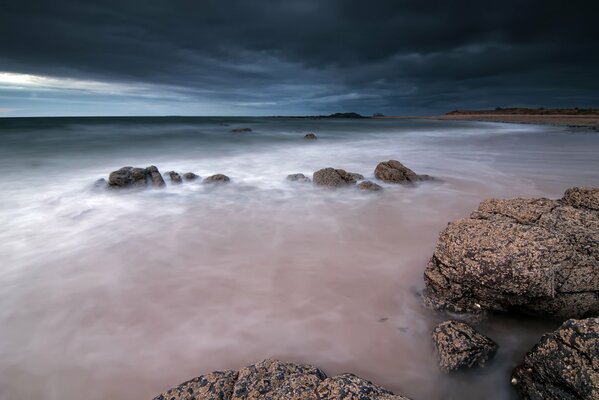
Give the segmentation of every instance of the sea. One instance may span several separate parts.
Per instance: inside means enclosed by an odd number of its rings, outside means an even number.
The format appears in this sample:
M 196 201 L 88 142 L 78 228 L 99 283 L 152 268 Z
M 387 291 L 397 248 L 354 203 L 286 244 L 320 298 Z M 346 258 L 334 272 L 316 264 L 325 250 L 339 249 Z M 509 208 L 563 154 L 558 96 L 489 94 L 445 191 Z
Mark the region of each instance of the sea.
M 350 372 L 412 399 L 516 399 L 510 373 L 543 334 L 556 328 L 561 322 L 511 315 L 493 315 L 476 322 L 476 328 L 500 344 L 496 358 L 484 368 L 446 375 L 438 370 L 430 335 L 435 324 L 457 316 L 429 310 L 422 305 L 423 273 L 439 234 L 450 221 L 468 216 L 484 198 L 537 197 L 560 198 L 567 187 L 599 185 L 599 133 L 581 128 L 500 123 L 379 118 L 373 119 L 153 117 L 83 118 L 0 118 L 0 400 L 150 399 L 169 388 L 213 370 L 238 369 L 266 358 L 317 365 L 328 375 Z M 325 167 L 341 168 L 374 181 L 375 165 L 394 158 L 418 173 L 437 178 L 411 187 L 384 183 L 382 192 L 363 192 L 353 188 L 333 190 L 286 180 L 288 173 L 311 173 Z M 109 191 L 95 181 L 124 166 L 144 167 L 155 165 L 164 175 L 167 187 Z M 174 184 L 165 172 L 173 170 L 207 176 L 221 172 L 232 179 L 226 185 L 203 185 L 200 180 Z M 318 140 L 304 140 L 306 133 L 316 133 Z M 232 132 L 237 128 L 251 128 L 251 132 Z

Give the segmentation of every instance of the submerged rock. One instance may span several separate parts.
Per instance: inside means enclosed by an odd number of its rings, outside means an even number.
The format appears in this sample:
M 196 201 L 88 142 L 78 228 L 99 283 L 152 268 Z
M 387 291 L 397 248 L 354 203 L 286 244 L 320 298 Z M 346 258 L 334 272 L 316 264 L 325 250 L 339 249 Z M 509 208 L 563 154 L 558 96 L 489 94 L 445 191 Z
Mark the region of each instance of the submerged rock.
M 226 183 L 230 181 L 229 177 L 223 174 L 216 174 L 205 178 L 202 183 L 206 184 L 215 183 L 219 184 L 220 183 Z
M 183 174 L 183 178 L 188 181 L 192 181 L 197 179 L 200 177 L 194 173 L 190 172 L 188 172 Z
M 396 160 L 390 160 L 388 161 L 379 163 L 375 169 L 374 173 L 377 178 L 385 182 L 392 183 L 414 183 L 420 181 L 433 179 L 427 175 L 419 175 Z
M 241 133 L 252 132 L 252 129 L 250 128 L 244 127 L 246 128 L 235 128 L 230 131 L 236 133 Z
M 599 317 L 580 320 L 570 319 L 554 332 L 543 336 L 540 341 L 525 357 L 522 363 L 515 369 L 511 383 L 517 388 L 523 399 L 566 400 L 575 399 L 594 400 L 599 399 Z
M 146 186 L 150 184 L 157 187 L 162 187 L 166 185 L 160 173 L 156 167 L 152 166 L 145 168 L 138 168 L 127 166 L 115 171 L 111 172 L 109 176 L 108 185 L 115 188 L 136 187 Z
M 482 366 L 495 355 L 498 345 L 487 337 L 481 334 L 468 324 L 456 321 L 445 321 L 434 328 L 432 335 L 440 367 L 444 372 L 448 372 L 463 368 L 470 368 L 476 366 Z
M 534 199 L 484 200 L 470 217 L 450 223 L 440 235 L 433 255 L 425 271 L 425 302 L 435 309 L 447 309 L 455 312 L 506 311 L 513 310 L 534 314 L 564 318 L 599 315 L 599 211 L 585 207 L 594 204 L 599 189 L 583 189 L 574 188 L 568 190 L 562 200 Z
M 243 368 L 239 372 L 233 371 L 215 372 L 188 381 L 154 398 L 154 400 L 257 400 L 261 399 L 298 400 L 410 400 L 404 397 L 395 395 L 391 392 L 359 377 L 349 374 L 329 378 L 319 369 L 314 366 L 282 362 L 275 360 L 266 360 Z
M 94 183 L 94 187 L 97 188 L 103 188 L 107 187 L 108 184 L 105 178 L 98 178 Z
M 356 181 L 360 180 L 364 180 L 365 179 L 363 175 L 362 174 L 349 172 L 349 175 L 353 177 Z
M 286 179 L 289 181 L 296 182 L 302 182 L 306 183 L 311 182 L 311 179 L 305 176 L 304 174 L 300 173 L 295 173 L 297 174 L 292 174 L 288 175 Z
M 313 133 L 309 133 L 304 136 L 304 139 L 309 140 L 316 140 L 317 138 L 317 136 Z
M 359 190 L 368 191 L 380 191 L 384 189 L 379 185 L 373 182 L 369 181 L 362 181 L 364 182 L 360 182 L 357 186 Z
M 170 171 L 166 173 L 169 175 L 169 176 L 172 182 L 176 184 L 182 183 L 182 178 L 180 174 L 174 171 Z
M 350 185 L 354 185 L 356 182 L 356 180 L 352 173 L 350 173 L 342 169 L 325 168 L 314 172 L 313 177 L 313 182 L 318 185 L 332 187 L 337 187 Z

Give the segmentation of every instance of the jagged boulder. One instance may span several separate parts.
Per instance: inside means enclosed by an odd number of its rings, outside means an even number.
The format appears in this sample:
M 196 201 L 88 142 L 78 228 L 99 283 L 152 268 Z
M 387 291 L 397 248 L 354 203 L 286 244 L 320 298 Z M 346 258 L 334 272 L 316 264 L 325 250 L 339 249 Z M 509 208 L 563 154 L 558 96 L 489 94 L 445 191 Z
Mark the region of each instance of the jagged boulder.
M 521 365 L 516 368 L 513 374 L 512 383 L 517 389 L 524 400 L 594 400 L 599 399 L 599 317 L 580 320 L 570 319 L 555 331 L 542 337 L 540 341 L 525 357 Z
M 297 174 L 292 174 L 288 175 L 286 179 L 289 181 L 296 182 L 308 183 L 311 182 L 311 179 L 303 174 L 301 173 L 295 173 Z
M 342 169 L 328 168 L 324 168 L 314 172 L 313 177 L 313 182 L 318 185 L 322 186 L 333 187 L 338 187 L 352 185 L 356 184 L 356 179 L 354 174 L 346 171 Z
M 371 181 L 362 181 L 364 182 L 360 182 L 357 186 L 359 190 L 366 191 L 380 191 L 384 189 L 379 185 Z
M 593 205 L 599 190 L 587 188 L 583 190 L 574 188 L 567 191 L 562 200 L 534 199 L 484 200 L 470 217 L 450 223 L 440 235 L 433 255 L 425 271 L 425 303 L 436 309 L 447 309 L 455 312 L 506 311 L 511 310 L 560 318 L 592 316 L 599 315 L 599 211 L 582 205 Z
M 162 187 L 166 185 L 159 171 L 154 165 L 146 168 L 137 168 L 128 166 L 119 169 L 110 173 L 108 181 L 108 186 L 115 188 L 138 187 L 150 185 L 157 187 Z
M 178 184 L 182 183 L 182 178 L 180 174 L 174 171 L 167 172 L 167 173 L 173 183 Z
M 405 166 L 400 162 L 396 160 L 388 160 L 390 161 L 380 162 L 376 167 L 374 173 L 375 177 L 385 182 L 391 183 L 410 184 L 420 181 L 433 179 L 430 176 L 417 174 L 412 170 Z
M 395 395 L 390 391 L 377 386 L 370 382 L 350 374 L 345 374 L 328 379 L 324 373 L 315 366 L 289 363 L 268 359 L 237 371 L 214 372 L 188 381 L 154 398 L 154 400 L 282 400 L 410 400 L 404 397 Z
M 223 174 L 216 174 L 205 178 L 202 183 L 207 184 L 221 184 L 226 183 L 230 181 L 229 177 Z
M 457 321 L 445 321 L 435 327 L 432 334 L 434 344 L 438 360 L 441 370 L 448 372 L 464 368 L 471 368 L 475 366 L 484 366 L 486 362 L 493 358 L 497 350 L 498 346 L 494 341 L 478 332 L 471 326 L 465 323 Z

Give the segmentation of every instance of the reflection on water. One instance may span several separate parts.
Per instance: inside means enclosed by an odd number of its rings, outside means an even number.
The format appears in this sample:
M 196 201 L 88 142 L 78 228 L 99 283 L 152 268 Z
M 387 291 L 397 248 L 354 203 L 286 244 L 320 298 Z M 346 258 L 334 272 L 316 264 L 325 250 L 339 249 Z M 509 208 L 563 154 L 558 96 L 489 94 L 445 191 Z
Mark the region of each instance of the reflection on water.
M 402 394 L 418 399 L 512 399 L 509 373 L 543 332 L 556 328 L 556 323 L 501 315 L 482 322 L 479 329 L 501 345 L 495 360 L 483 370 L 444 376 L 437 370 L 430 341 L 431 328 L 446 316 L 423 309 L 418 296 L 423 286 L 422 274 L 438 234 L 448 221 L 467 215 L 484 197 L 537 196 L 559 197 L 569 185 L 599 185 L 599 135 L 565 128 L 482 123 L 377 120 L 351 121 L 288 119 L 72 119 L 0 120 L 0 171 L 4 180 L 0 198 L 0 284 L 0 399 L 66 399 L 148 398 L 191 377 L 217 369 L 239 368 L 267 357 L 316 364 L 330 374 L 353 372 Z M 409 188 L 386 185 L 383 194 L 367 194 L 349 190 L 329 191 L 284 181 L 285 175 L 334 165 L 372 178 L 376 162 L 397 158 L 417 172 L 434 175 L 443 181 Z M 229 186 L 207 187 L 195 182 L 158 190 L 116 192 L 93 189 L 94 180 L 123 165 L 146 166 L 154 163 L 161 170 L 192 171 L 203 176 L 218 172 L 232 176 Z M 253 133 L 231 134 L 231 128 L 251 126 Z M 319 138 L 315 143 L 302 140 L 305 132 L 315 132 Z

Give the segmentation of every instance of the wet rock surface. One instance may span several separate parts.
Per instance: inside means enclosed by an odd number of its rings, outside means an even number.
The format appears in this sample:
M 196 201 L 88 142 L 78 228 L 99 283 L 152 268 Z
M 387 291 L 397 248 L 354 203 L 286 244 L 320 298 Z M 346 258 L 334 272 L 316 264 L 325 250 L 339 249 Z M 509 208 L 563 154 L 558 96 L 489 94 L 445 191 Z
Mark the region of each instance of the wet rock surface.
M 330 187 L 338 187 L 352 185 L 356 184 L 357 181 L 354 174 L 346 171 L 342 169 L 328 168 L 324 168 L 317 171 L 313 173 L 313 182 L 318 185 Z
M 275 360 L 265 360 L 237 371 L 214 372 L 188 381 L 158 396 L 153 400 L 202 400 L 206 399 L 233 400 L 276 399 L 297 400 L 410 400 L 404 397 L 395 395 L 391 392 L 372 383 L 351 374 L 345 374 L 329 378 L 319 369 L 314 366 L 282 362 Z
M 202 183 L 207 184 L 213 184 L 226 183 L 230 181 L 229 177 L 223 174 L 216 174 L 205 178 Z
M 359 190 L 366 191 L 382 191 L 383 189 L 381 186 L 371 181 L 362 181 L 364 182 L 360 182 L 357 186 Z
M 183 178 L 187 181 L 192 181 L 197 179 L 200 178 L 199 176 L 192 172 L 188 172 L 183 174 Z
M 297 174 L 292 174 L 288 175 L 286 179 L 289 181 L 296 182 L 301 182 L 306 183 L 311 182 L 311 179 L 303 174 L 301 173 L 295 173 Z
M 166 173 L 169 175 L 169 176 L 172 182 L 176 184 L 182 183 L 182 178 L 180 174 L 174 171 L 170 171 Z
M 309 133 L 304 136 L 304 139 L 309 140 L 316 140 L 317 138 L 317 136 L 313 133 Z
M 473 327 L 465 323 L 456 321 L 445 321 L 435 327 L 433 331 L 432 336 L 440 368 L 445 372 L 448 372 L 464 368 L 471 368 L 477 366 L 484 366 L 495 354 L 498 347 L 496 343 L 492 340 L 476 331 Z
M 433 179 L 427 175 L 418 175 L 412 170 L 405 166 L 400 162 L 396 160 L 390 160 L 388 161 L 382 162 L 377 165 L 374 172 L 375 177 L 385 182 L 392 183 L 408 184 L 420 181 Z
M 543 336 L 538 344 L 524 357 L 524 361 L 514 371 L 512 382 L 523 399 L 567 400 L 574 399 L 594 400 L 599 399 L 599 317 L 580 320 L 570 319 L 554 332 Z
M 451 223 L 439 236 L 434 254 L 425 271 L 425 302 L 433 308 L 450 310 L 455 312 L 506 311 L 514 310 L 532 314 L 564 318 L 594 316 L 599 315 L 599 211 L 587 206 L 593 206 L 599 189 L 584 189 L 574 188 L 568 190 L 562 200 L 535 199 L 485 200 L 471 216 Z
M 157 187 L 162 187 L 166 185 L 159 171 L 154 165 L 146 168 L 139 168 L 127 166 L 119 169 L 110 173 L 108 181 L 108 186 L 115 188 L 140 187 L 151 185 Z

